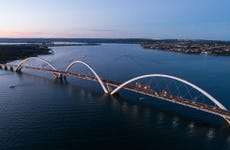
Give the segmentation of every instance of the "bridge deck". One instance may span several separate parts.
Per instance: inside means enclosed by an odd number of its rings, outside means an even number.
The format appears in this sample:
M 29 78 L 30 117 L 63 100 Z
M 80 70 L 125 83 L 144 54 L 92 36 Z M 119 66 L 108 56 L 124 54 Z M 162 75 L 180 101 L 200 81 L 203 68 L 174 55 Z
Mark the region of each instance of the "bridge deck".
M 224 110 L 217 107 L 212 106 L 202 103 L 185 99 L 180 97 L 178 97 L 171 95 L 166 95 L 162 93 L 161 93 L 148 89 L 139 88 L 135 86 L 125 86 L 124 89 L 132 91 L 138 93 L 150 96 L 150 97 L 154 97 L 159 99 L 167 101 L 189 107 L 194 108 L 198 110 L 200 110 L 213 114 L 220 116 L 223 116 L 229 118 L 230 116 L 230 111 L 228 110 Z M 110 81 L 108 84 L 111 86 L 112 86 L 116 87 L 120 85 L 119 83 L 112 83 L 111 85 Z

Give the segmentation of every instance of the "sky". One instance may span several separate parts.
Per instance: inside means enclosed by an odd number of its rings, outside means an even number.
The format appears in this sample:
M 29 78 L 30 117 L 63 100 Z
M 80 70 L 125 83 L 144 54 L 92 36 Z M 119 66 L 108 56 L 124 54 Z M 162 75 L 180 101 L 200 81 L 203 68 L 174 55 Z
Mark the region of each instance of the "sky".
M 199 39 L 222 40 L 230 41 L 230 0 L 0 0 L 0 38 L 143 38 L 166 39 L 172 38 L 181 39 Z

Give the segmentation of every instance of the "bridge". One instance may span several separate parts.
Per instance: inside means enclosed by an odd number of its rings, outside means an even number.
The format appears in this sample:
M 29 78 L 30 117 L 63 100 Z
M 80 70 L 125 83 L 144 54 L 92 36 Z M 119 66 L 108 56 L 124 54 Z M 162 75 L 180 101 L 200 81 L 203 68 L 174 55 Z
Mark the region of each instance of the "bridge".
M 17 65 L 11 64 L 0 64 L 0 69 L 9 70 L 19 72 L 23 69 L 26 69 L 51 73 L 54 77 L 60 79 L 60 80 L 64 79 L 68 76 L 79 78 L 86 80 L 97 82 L 99 83 L 104 93 L 111 95 L 119 92 L 119 90 L 123 89 L 155 98 L 173 103 L 205 112 L 222 117 L 230 126 L 230 111 L 225 107 L 216 99 L 207 92 L 199 87 L 187 81 L 177 77 L 163 74 L 148 74 L 139 76 L 126 81 L 126 82 L 122 83 L 115 81 L 102 79 L 90 65 L 82 61 L 77 60 L 70 63 L 64 71 L 56 69 L 53 65 L 46 60 L 38 57 L 30 57 L 23 60 Z M 137 82 L 142 79 L 146 79 L 148 78 L 163 78 L 171 80 L 176 81 L 190 87 L 190 89 L 184 88 L 188 90 L 185 92 L 190 94 L 190 90 L 194 90 L 201 95 L 209 100 L 213 105 L 209 104 L 199 101 L 195 98 L 196 99 L 190 99 L 183 96 L 177 94 L 173 94 L 163 88 L 165 90 L 159 90 L 151 88 L 149 85 L 143 85 Z M 89 75 L 71 72 L 70 71 L 72 67 L 77 64 L 80 64 L 84 66 L 89 69 L 89 70 L 93 75 Z M 29 65 L 25 65 L 30 61 L 34 60 L 38 60 L 50 68 L 42 67 L 37 67 Z

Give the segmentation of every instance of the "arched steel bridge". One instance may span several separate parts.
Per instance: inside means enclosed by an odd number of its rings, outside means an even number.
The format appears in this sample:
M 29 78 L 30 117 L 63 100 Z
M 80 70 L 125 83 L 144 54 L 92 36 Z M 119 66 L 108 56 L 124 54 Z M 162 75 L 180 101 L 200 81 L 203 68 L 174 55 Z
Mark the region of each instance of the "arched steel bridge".
M 124 89 L 156 98 L 188 107 L 202 111 L 219 116 L 226 120 L 229 125 L 230 123 L 230 111 L 225 107 L 216 99 L 204 90 L 193 84 L 187 81 L 177 77 L 163 74 L 149 74 L 143 75 L 130 79 L 123 83 L 121 83 L 114 81 L 101 79 L 94 69 L 88 64 L 82 61 L 74 61 L 68 65 L 65 71 L 57 70 L 52 64 L 46 60 L 38 57 L 30 57 L 21 61 L 18 65 L 6 64 L 0 64 L 1 69 L 9 70 L 18 72 L 23 69 L 27 69 L 40 71 L 47 72 L 53 74 L 57 78 L 61 79 L 67 77 L 65 76 L 70 76 L 79 78 L 92 81 L 95 81 L 99 83 L 104 93 L 112 95 L 116 93 L 121 89 Z M 148 88 L 141 87 L 129 85 L 129 84 L 145 78 L 152 78 L 157 77 L 165 78 L 177 81 L 182 83 L 196 90 L 217 106 L 216 108 L 212 106 L 204 103 L 198 102 L 180 97 L 172 95 L 168 95 L 167 93 L 162 92 L 160 93 Z M 92 72 L 94 76 L 84 75 L 85 74 L 74 73 L 70 72 L 71 68 L 76 64 L 80 64 L 86 67 Z M 35 67 L 26 65 L 28 61 L 35 59 L 47 64 L 49 68 L 39 67 Z M 111 89 L 112 86 L 115 89 Z

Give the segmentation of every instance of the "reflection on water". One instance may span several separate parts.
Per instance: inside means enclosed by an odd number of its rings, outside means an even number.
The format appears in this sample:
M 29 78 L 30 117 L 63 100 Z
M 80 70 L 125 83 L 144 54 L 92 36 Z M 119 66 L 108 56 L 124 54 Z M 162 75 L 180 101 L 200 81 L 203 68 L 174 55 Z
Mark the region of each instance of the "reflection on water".
M 188 136 L 192 136 L 194 134 L 195 130 L 195 123 L 194 122 L 190 122 L 189 124 L 188 122 Z
M 172 126 L 173 128 L 177 128 L 179 124 L 179 118 L 175 117 L 174 117 L 172 121 Z
M 212 140 L 215 136 L 215 129 L 211 128 L 210 128 L 207 133 L 207 136 L 208 140 Z
M 161 112 L 160 111 L 157 115 L 157 124 L 163 124 L 164 122 L 164 114 Z
M 230 148 L 230 135 L 228 138 L 227 136 L 226 143 L 226 149 L 229 150 Z

